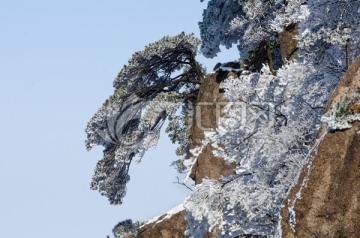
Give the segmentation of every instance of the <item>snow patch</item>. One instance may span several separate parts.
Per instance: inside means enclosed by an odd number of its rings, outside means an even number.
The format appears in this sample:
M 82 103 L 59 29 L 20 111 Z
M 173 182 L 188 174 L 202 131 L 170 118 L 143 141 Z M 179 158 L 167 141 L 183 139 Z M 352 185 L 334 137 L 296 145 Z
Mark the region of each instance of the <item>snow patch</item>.
M 296 220 L 295 205 L 297 201 L 297 200 L 301 199 L 301 193 L 303 189 L 307 187 L 307 185 L 313 166 L 313 162 L 318 152 L 318 148 L 321 143 L 324 139 L 328 132 L 329 131 L 325 131 L 322 135 L 316 142 L 309 152 L 307 157 L 305 161 L 305 165 L 307 165 L 307 171 L 300 188 L 296 195 L 294 200 L 293 200 L 291 205 L 288 209 L 289 215 L 289 220 L 290 226 L 293 231 L 295 231 Z M 298 176 L 299 177 L 295 180 L 299 180 L 300 172 Z
M 163 214 L 155 217 L 146 222 L 143 226 L 156 222 L 155 224 L 159 223 L 165 220 L 170 219 L 173 215 L 178 213 L 185 209 L 183 203 L 182 203 L 177 206 Z

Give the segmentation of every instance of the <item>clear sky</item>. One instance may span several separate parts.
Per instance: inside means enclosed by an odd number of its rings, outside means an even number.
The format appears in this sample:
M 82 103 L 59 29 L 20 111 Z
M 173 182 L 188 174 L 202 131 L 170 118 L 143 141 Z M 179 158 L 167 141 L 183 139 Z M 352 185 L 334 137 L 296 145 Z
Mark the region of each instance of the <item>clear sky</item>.
M 0 237 L 19 238 L 103 238 L 111 234 L 111 230 L 116 223 L 127 218 L 135 220 L 145 220 L 162 213 L 180 203 L 189 192 L 184 187 L 174 184 L 176 172 L 169 164 L 176 159 L 174 148 L 164 134 L 157 150 L 148 152 L 140 164 L 133 163 L 130 171 L 131 179 L 123 205 L 113 206 L 97 192 L 89 190 L 89 183 L 96 163 L 102 156 L 102 148 L 97 148 L 90 152 L 86 151 L 84 144 L 86 137 L 84 130 L 87 122 L 113 90 L 112 82 L 120 69 L 127 61 L 133 52 L 140 50 L 147 44 L 157 40 L 166 35 L 175 35 L 182 31 L 199 33 L 197 22 L 201 19 L 202 10 L 207 6 L 199 0 L 140 0 L 136 1 L 106 0 L 65 0 L 61 1 L 49 0 L 1 0 L 0 5 L 0 145 L 0 179 L 2 183 L 0 197 Z M 212 61 L 198 58 L 210 68 L 220 61 L 226 62 L 237 58 L 235 50 Z

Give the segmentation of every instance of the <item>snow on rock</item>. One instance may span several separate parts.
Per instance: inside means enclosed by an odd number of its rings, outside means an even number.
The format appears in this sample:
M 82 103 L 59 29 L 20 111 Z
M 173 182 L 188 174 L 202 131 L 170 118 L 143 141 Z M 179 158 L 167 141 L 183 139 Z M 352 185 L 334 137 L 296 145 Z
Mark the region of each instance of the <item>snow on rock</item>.
M 165 213 L 159 216 L 157 216 L 151 219 L 144 224 L 145 225 L 152 223 L 158 223 L 163 221 L 164 220 L 169 219 L 175 214 L 180 212 L 184 210 L 184 206 L 182 202 L 181 204 L 180 204 L 172 209 L 169 210 Z

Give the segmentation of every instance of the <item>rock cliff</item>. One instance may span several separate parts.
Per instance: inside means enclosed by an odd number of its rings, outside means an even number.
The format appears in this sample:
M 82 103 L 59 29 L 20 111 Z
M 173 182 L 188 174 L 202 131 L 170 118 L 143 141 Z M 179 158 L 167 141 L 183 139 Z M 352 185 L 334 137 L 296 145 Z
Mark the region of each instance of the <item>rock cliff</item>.
M 196 106 L 191 135 L 189 149 L 190 150 L 199 146 L 205 137 L 204 132 L 215 130 L 221 108 L 225 102 L 219 86 L 221 81 L 229 74 L 233 74 L 232 72 L 222 71 L 210 74 L 203 80 L 196 103 Z M 199 156 L 191 174 L 191 178 L 195 181 L 195 184 L 200 184 L 203 178 L 208 178 L 217 180 L 222 176 L 228 175 L 232 173 L 235 165 L 227 165 L 221 158 L 217 158 L 213 155 L 211 146 L 209 143 L 203 150 Z
M 137 237 L 140 238 L 180 238 L 185 237 L 184 234 L 187 224 L 184 218 L 186 213 L 185 210 L 183 210 L 171 215 L 173 216 L 166 218 L 166 214 L 162 215 L 153 222 L 148 223 L 138 229 Z
M 291 192 L 282 211 L 283 220 L 282 223 L 282 236 L 287 238 L 294 237 L 319 238 L 324 237 L 360 237 L 360 127 L 360 122 L 355 122 L 350 129 L 333 131 L 329 132 L 327 126 L 323 125 L 318 134 L 318 138 L 320 142 L 305 166 L 298 182 Z M 356 91 L 360 85 L 360 57 L 350 67 L 330 99 L 327 108 L 329 112 L 334 104 L 347 97 L 348 97 Z

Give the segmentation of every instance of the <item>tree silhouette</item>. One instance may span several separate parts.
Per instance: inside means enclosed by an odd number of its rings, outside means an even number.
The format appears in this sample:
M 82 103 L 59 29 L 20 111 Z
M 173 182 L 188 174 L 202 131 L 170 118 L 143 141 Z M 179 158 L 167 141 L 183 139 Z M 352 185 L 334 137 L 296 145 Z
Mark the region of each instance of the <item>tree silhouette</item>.
M 200 64 L 196 62 L 195 58 L 200 41 L 191 34 L 180 33 L 179 35 L 172 37 L 167 36 L 156 42 L 148 45 L 144 50 L 134 53 L 128 63 L 121 70 L 114 82 L 115 91 L 88 123 L 86 130 L 87 136 L 86 146 L 89 151 L 95 145 L 105 146 L 103 159 L 97 163 L 91 185 L 92 189 L 97 190 L 108 198 L 111 204 L 121 204 L 126 192 L 126 184 L 130 179 L 128 172 L 131 161 L 136 157 L 140 160 L 147 149 L 157 144 L 161 127 L 166 119 L 180 118 L 174 114 L 181 106 L 183 110 L 179 117 L 185 118 L 188 114 L 188 109 L 196 97 L 200 80 L 203 76 L 204 71 Z M 173 141 L 185 140 L 185 137 L 173 137 Z M 178 141 L 186 147 L 186 141 Z M 170 133 L 176 128 L 167 128 Z

